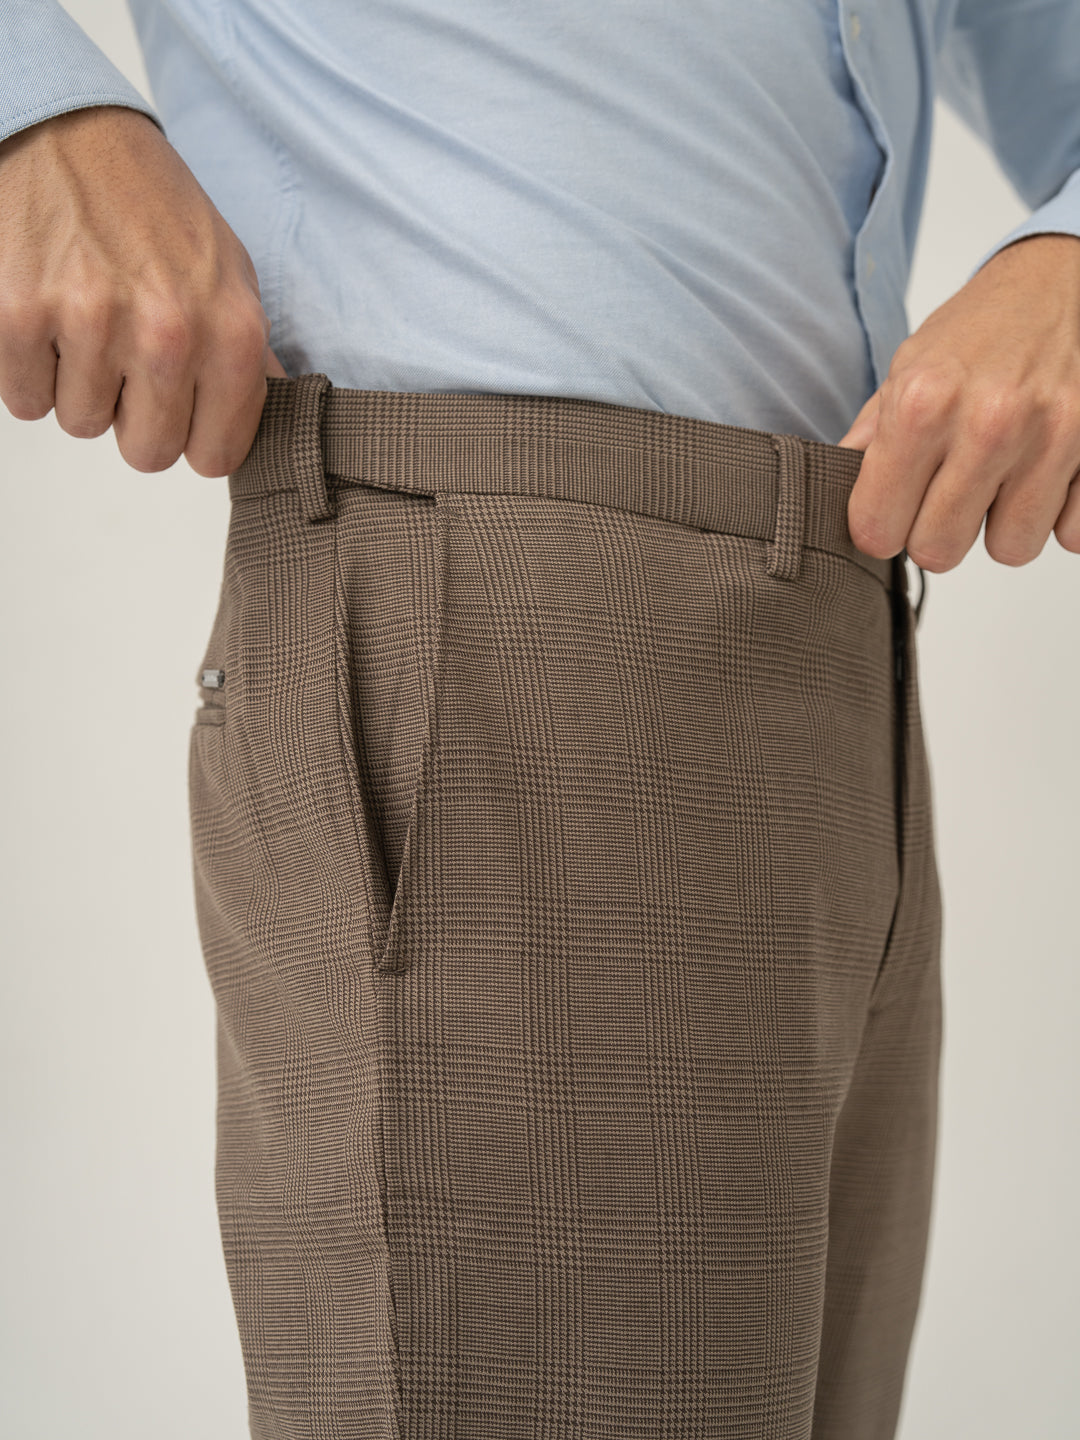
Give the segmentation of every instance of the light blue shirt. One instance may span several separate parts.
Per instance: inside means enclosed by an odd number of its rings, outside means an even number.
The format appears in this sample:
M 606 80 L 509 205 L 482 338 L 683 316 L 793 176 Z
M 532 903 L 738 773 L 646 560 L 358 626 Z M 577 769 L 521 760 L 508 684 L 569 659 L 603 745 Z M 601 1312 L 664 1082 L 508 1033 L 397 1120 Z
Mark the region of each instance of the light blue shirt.
M 155 118 L 253 257 L 274 346 L 289 374 L 323 370 L 336 385 L 386 390 L 548 393 L 589 398 L 836 441 L 878 383 L 908 329 L 905 296 L 926 180 L 935 93 L 986 140 L 1031 214 L 972 268 L 1021 235 L 1057 231 L 1080 236 L 1080 2 L 1064 0 L 536 0 L 128 0 L 151 80 L 152 107 L 52 0 L 0 0 L 0 138 L 53 114 L 103 102 L 132 106 Z

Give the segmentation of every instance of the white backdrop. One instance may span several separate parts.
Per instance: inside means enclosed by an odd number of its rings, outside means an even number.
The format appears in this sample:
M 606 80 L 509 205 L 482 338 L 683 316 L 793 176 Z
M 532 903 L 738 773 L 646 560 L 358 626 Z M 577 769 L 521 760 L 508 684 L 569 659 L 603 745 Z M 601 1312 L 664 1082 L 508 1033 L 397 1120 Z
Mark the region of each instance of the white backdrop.
M 111 431 L 91 442 L 67 437 L 54 418 L 19 423 L 0 405 L 2 669 L 2 777 L 4 1270 L 0 1429 L 16 1440 L 247 1440 L 243 1370 L 214 1211 L 214 1014 L 193 917 L 186 793 L 187 733 L 198 698 L 193 679 L 216 607 L 228 511 L 226 480 L 198 477 L 182 459 L 167 472 L 139 475 L 121 460 Z M 1077 1195 L 1079 1149 L 1075 1016 L 1080 995 L 1075 885 L 1079 863 L 1080 561 L 1050 538 L 1040 558 L 1016 569 L 991 561 L 980 540 L 955 570 L 930 577 L 918 642 L 944 904 L 945 1038 L 938 1180 L 928 1270 L 898 1440 L 1071 1440 L 1080 1432 Z M 908 302 L 911 328 L 959 287 L 982 254 L 1027 213 L 984 148 L 939 105 L 926 209 Z M 67 9 L 147 95 L 146 75 L 123 0 L 70 0 Z

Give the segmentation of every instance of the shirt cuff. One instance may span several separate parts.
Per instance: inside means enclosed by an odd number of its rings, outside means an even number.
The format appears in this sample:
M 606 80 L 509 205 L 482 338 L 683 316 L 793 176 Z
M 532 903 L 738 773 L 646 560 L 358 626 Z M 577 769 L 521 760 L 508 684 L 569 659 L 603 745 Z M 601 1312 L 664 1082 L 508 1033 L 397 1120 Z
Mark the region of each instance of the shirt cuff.
M 1077 168 L 1053 197 L 1032 212 L 1026 220 L 1012 230 L 982 257 L 966 278 L 965 284 L 998 252 L 1016 240 L 1039 234 L 1050 233 L 1068 234 L 1080 238 L 1080 168 Z
M 0 9 L 0 141 L 32 125 L 56 115 L 91 106 L 118 105 L 143 112 L 165 133 L 165 127 L 153 107 L 55 0 L 5 0 Z

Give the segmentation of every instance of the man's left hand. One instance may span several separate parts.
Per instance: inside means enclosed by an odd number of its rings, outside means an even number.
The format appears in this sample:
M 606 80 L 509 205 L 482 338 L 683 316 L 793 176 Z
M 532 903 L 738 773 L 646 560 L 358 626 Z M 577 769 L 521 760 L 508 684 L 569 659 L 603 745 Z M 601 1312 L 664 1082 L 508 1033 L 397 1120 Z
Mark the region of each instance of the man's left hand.
M 896 349 L 885 381 L 867 401 L 839 444 L 866 452 L 848 503 L 848 525 L 855 546 L 866 554 L 888 559 L 904 548 L 916 565 L 934 573 L 954 569 L 977 539 L 985 516 L 985 547 L 993 560 L 1016 567 L 1039 556 L 1052 530 L 1063 549 L 1080 554 L 1080 237 L 1043 233 L 1017 241 L 1000 251 Z

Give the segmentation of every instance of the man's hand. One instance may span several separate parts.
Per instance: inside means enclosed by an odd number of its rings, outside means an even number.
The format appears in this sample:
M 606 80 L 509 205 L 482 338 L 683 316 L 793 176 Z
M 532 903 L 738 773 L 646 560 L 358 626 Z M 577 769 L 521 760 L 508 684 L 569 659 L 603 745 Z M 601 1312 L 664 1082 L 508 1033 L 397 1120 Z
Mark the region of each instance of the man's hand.
M 223 476 L 237 468 L 251 447 L 266 397 L 266 374 L 287 375 L 267 343 L 270 328 L 249 254 L 151 118 L 129 107 L 101 106 L 65 113 L 29 127 L 0 143 L 0 397 L 16 419 L 39 420 L 54 407 L 61 428 L 75 437 L 95 437 L 113 426 L 122 457 L 138 471 L 160 471 L 184 455 L 197 474 Z
M 1010 566 L 1024 565 L 1040 554 L 1052 530 L 1063 549 L 1080 554 L 1080 238 L 1053 233 L 1023 238 L 1001 250 L 897 348 L 886 379 L 865 404 L 839 444 L 866 452 L 848 503 L 848 528 L 859 551 L 885 559 L 904 549 L 918 566 L 937 573 L 956 567 L 975 541 L 986 517 L 985 546 L 992 559 Z

